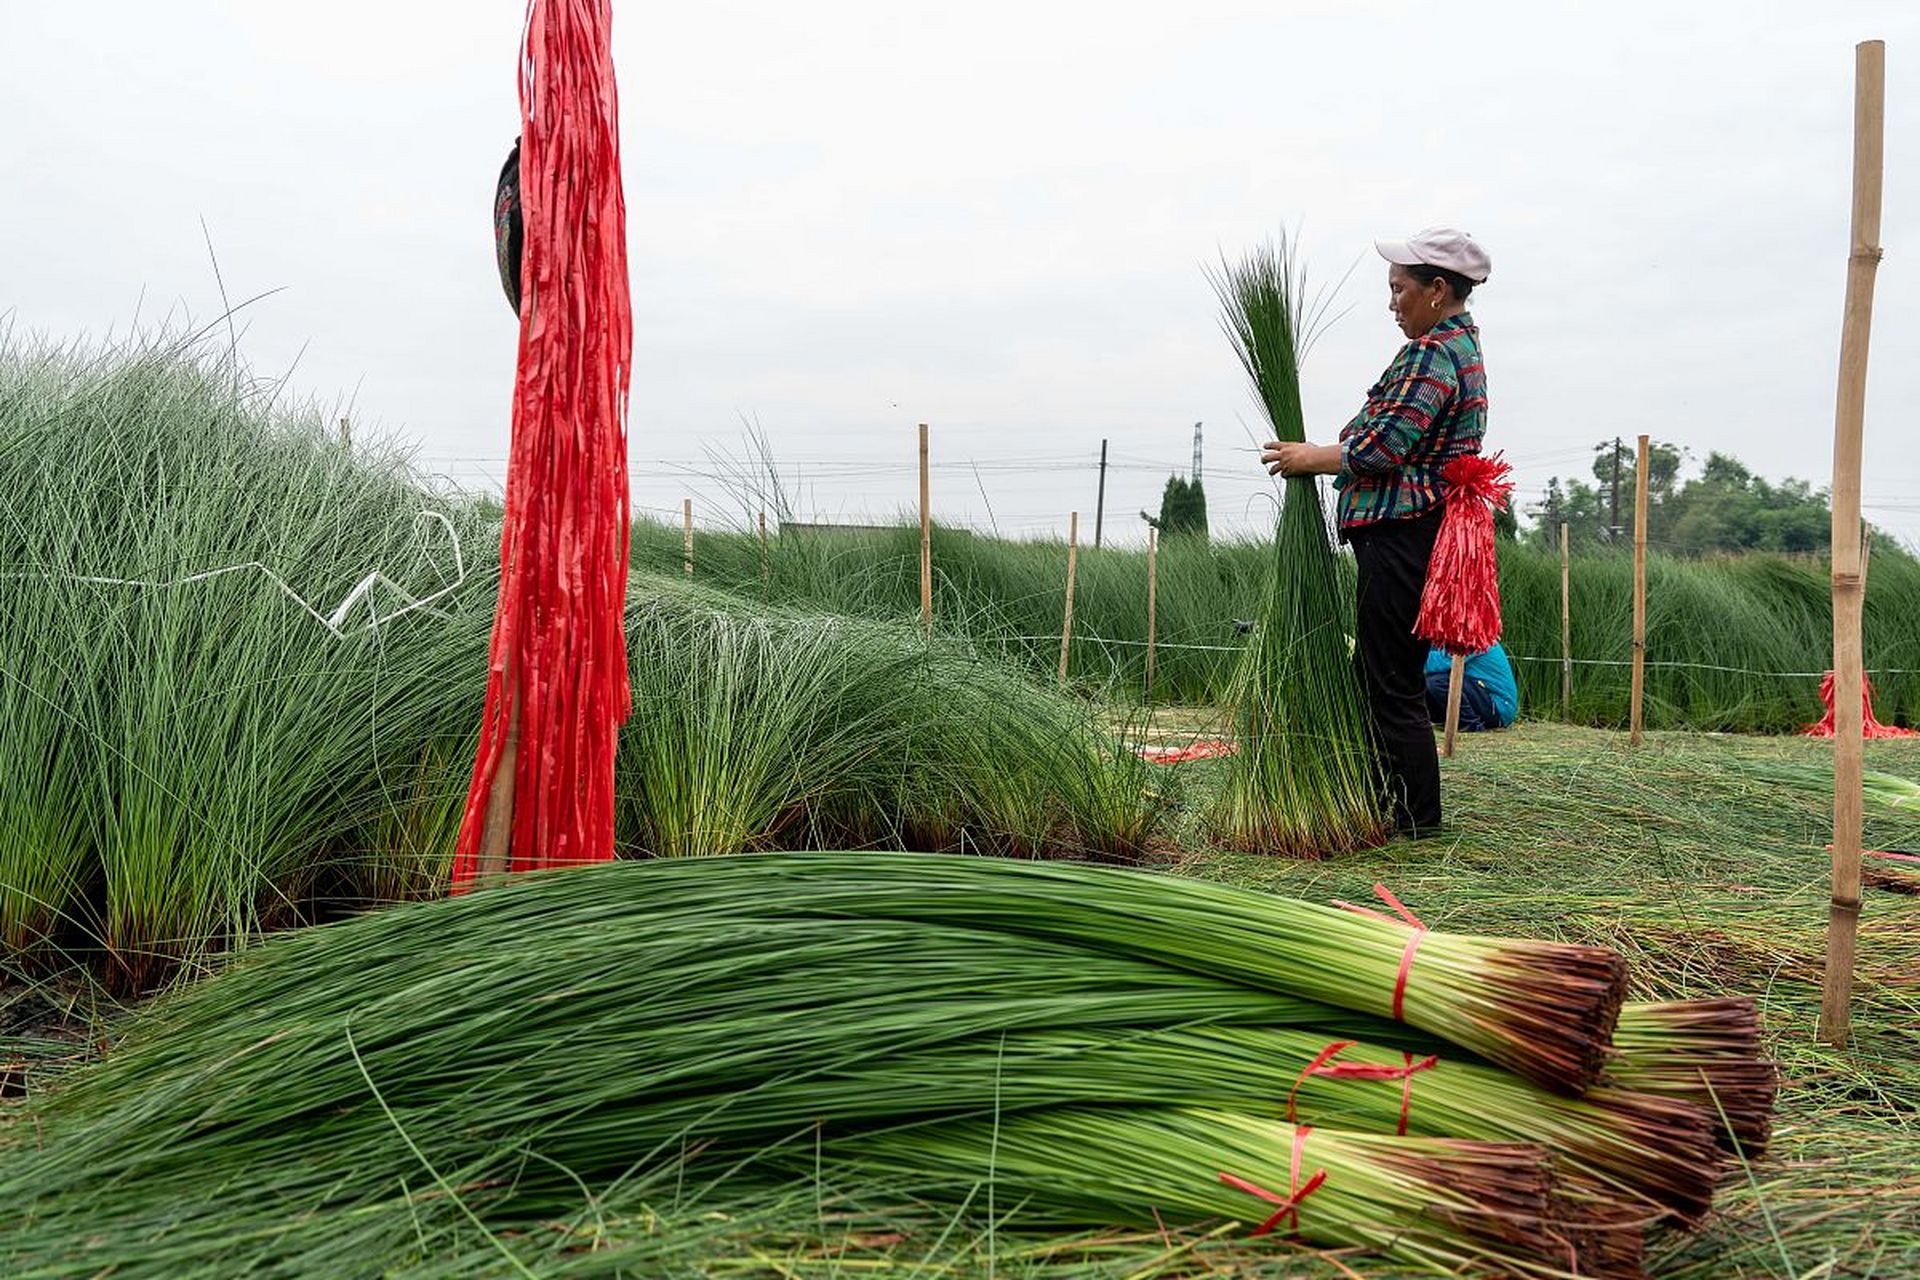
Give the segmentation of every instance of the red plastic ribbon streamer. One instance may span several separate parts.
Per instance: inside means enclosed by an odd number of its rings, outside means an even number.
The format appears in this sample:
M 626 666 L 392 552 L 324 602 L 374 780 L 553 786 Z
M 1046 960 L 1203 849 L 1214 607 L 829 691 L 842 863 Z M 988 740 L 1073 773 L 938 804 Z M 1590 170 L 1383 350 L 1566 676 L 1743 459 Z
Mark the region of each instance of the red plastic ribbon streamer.
M 1906 738 L 1920 737 L 1920 731 L 1884 725 L 1875 718 L 1871 704 L 1872 688 L 1870 680 L 1862 676 L 1863 738 L 1870 739 Z M 1800 732 L 1805 736 L 1828 738 L 1835 737 L 1835 672 L 1826 671 L 1819 688 L 1819 695 L 1825 707 L 1825 713 L 1820 721 L 1806 727 Z
M 1489 456 L 1469 455 L 1453 459 L 1440 470 L 1446 489 L 1442 520 L 1429 561 L 1426 582 L 1414 630 L 1421 637 L 1452 655 L 1471 655 L 1483 652 L 1499 640 L 1502 630 L 1493 520 L 1495 510 L 1507 508 L 1514 486 L 1502 454 Z
M 1398 914 L 1398 920 L 1374 909 L 1334 899 L 1331 905 L 1356 914 L 1391 923 L 1404 923 L 1414 930 L 1403 951 L 1398 970 L 1392 999 L 1391 1016 L 1396 1020 L 1403 1020 L 1403 1003 L 1413 961 L 1420 944 L 1430 931 L 1383 883 L 1375 883 L 1374 892 Z
M 454 861 L 454 892 L 472 885 L 497 767 L 515 734 L 511 871 L 613 858 L 613 767 L 617 728 L 631 709 L 623 621 L 630 515 L 627 473 L 626 425 L 632 334 L 609 0 L 530 0 L 521 64 L 523 293 L 498 598 L 480 740 Z
M 1284 1219 L 1289 1219 L 1288 1232 L 1297 1232 L 1299 1205 L 1326 1181 L 1327 1175 L 1324 1168 L 1315 1172 L 1303 1186 L 1299 1178 L 1304 1139 L 1312 1131 L 1311 1126 L 1297 1126 L 1294 1132 L 1290 1164 L 1290 1193 L 1285 1197 L 1223 1171 L 1217 1175 L 1222 1183 L 1280 1207 L 1249 1235 L 1251 1239 L 1270 1234 Z
M 1411 1053 L 1403 1051 L 1403 1067 L 1380 1064 L 1335 1061 L 1342 1052 L 1355 1046 L 1355 1041 L 1335 1041 L 1325 1047 L 1300 1074 L 1288 1094 L 1286 1115 L 1289 1123 L 1297 1123 L 1296 1099 L 1299 1089 L 1311 1077 L 1376 1081 L 1401 1081 L 1402 1099 L 1397 1131 L 1400 1136 L 1406 1135 L 1410 1111 L 1412 1077 L 1417 1073 L 1435 1068 L 1438 1064 L 1438 1055 L 1431 1055 L 1417 1062 Z

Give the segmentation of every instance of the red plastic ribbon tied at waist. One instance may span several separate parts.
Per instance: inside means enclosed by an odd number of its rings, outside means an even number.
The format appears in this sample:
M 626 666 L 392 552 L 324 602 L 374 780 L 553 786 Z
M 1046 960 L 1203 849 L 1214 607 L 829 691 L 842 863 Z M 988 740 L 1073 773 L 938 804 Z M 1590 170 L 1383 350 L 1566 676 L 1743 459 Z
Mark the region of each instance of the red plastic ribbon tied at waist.
M 1407 1133 L 1413 1076 L 1438 1066 L 1437 1054 L 1417 1061 L 1412 1053 L 1403 1051 L 1403 1065 L 1399 1067 L 1383 1064 L 1336 1061 L 1340 1054 L 1355 1046 L 1355 1041 L 1338 1041 L 1328 1044 L 1301 1072 L 1288 1094 L 1286 1115 L 1289 1123 L 1297 1123 L 1296 1100 L 1299 1089 L 1310 1077 L 1378 1081 L 1401 1081 L 1402 1097 L 1397 1132 L 1401 1137 Z
M 1300 1179 L 1303 1143 L 1312 1130 L 1311 1126 L 1295 1126 L 1290 1161 L 1290 1189 L 1286 1197 L 1224 1171 L 1217 1174 L 1222 1183 L 1279 1207 L 1249 1236 L 1255 1238 L 1270 1234 L 1285 1219 L 1290 1233 L 1299 1231 L 1299 1205 L 1323 1185 L 1327 1177 L 1326 1169 L 1317 1170 L 1302 1186 Z
M 1421 943 L 1430 931 L 1384 884 L 1376 883 L 1373 891 L 1397 913 L 1398 920 L 1374 909 L 1349 903 L 1341 900 L 1334 900 L 1332 905 L 1357 914 L 1392 923 L 1404 923 L 1413 930 L 1401 957 L 1392 998 L 1391 1015 L 1395 1020 L 1403 1020 L 1404 997 L 1414 957 Z

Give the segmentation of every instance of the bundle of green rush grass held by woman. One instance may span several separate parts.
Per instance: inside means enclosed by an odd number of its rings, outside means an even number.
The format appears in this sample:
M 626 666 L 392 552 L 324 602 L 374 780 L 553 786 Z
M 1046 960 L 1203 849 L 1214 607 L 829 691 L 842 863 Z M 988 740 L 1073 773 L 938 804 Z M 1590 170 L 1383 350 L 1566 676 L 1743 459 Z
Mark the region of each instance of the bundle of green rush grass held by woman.
M 1212 823 L 1223 844 L 1251 851 L 1310 857 L 1380 842 L 1388 832 L 1373 771 L 1361 690 L 1347 656 L 1340 587 L 1331 534 L 1315 480 L 1301 475 L 1283 483 L 1266 596 L 1259 623 L 1237 669 L 1231 696 L 1240 749 L 1231 759 Z M 1298 367 L 1324 308 L 1324 297 L 1310 299 L 1290 243 L 1283 238 L 1209 274 L 1221 302 L 1222 322 L 1274 434 L 1285 441 L 1305 439 Z
M 1428 648 L 1415 627 L 1440 524 L 1449 464 L 1480 452 L 1487 411 L 1486 369 L 1466 299 L 1490 274 L 1489 257 L 1468 234 L 1450 229 L 1428 229 L 1406 240 L 1375 242 L 1388 270 L 1389 309 L 1406 341 L 1333 446 L 1283 436 L 1268 443 L 1261 457 L 1271 472 L 1292 477 L 1335 476 L 1339 537 L 1353 548 L 1356 564 L 1356 650 L 1378 770 L 1386 788 L 1396 830 L 1416 836 L 1437 831 L 1442 817 L 1438 760 L 1425 700 L 1424 666 Z

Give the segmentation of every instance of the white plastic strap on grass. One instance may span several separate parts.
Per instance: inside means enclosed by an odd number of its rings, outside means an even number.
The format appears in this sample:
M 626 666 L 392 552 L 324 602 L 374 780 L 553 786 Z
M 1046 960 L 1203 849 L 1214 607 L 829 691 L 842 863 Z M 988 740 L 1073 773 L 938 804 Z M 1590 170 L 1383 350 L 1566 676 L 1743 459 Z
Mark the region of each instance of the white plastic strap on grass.
M 254 560 L 162 581 L 83 575 L 15 574 L 4 576 L 16 578 L 53 578 L 81 583 L 158 590 L 180 587 L 232 574 L 253 571 L 262 574 L 336 639 L 346 640 L 357 629 L 377 633 L 380 626 L 412 612 L 423 610 L 445 616 L 431 606 L 461 587 L 466 576 L 460 538 L 452 522 L 442 513 L 423 509 L 416 518 L 439 522 L 451 542 L 455 571 L 454 581 L 419 599 L 379 569 L 370 572 L 350 590 L 330 613 L 324 614 L 267 565 Z M 371 597 L 376 587 L 382 587 L 402 601 L 402 606 L 382 615 Z M 347 618 L 365 600 L 368 618 L 361 628 L 346 628 Z

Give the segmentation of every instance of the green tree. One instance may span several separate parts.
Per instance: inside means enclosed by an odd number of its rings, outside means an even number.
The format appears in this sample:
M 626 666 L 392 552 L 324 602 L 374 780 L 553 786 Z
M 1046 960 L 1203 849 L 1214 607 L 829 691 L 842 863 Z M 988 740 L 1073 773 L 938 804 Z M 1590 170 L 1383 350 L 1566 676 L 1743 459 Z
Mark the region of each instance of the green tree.
M 1203 486 L 1199 480 L 1173 475 L 1169 479 L 1163 492 L 1160 514 L 1157 518 L 1143 511 L 1141 517 L 1164 535 L 1191 534 L 1204 539 L 1208 533 L 1207 509 Z
M 1536 522 L 1526 536 L 1535 545 L 1558 548 L 1560 522 L 1568 523 L 1570 540 L 1577 545 L 1614 544 L 1628 546 L 1632 540 L 1637 442 L 1609 440 L 1594 445 L 1591 469 L 1595 484 L 1552 477 L 1542 500 L 1530 505 L 1526 511 Z M 1663 538 L 1663 509 L 1673 494 L 1687 451 L 1669 442 L 1649 441 L 1649 539 Z M 1616 475 L 1618 479 L 1618 520 L 1614 520 Z

